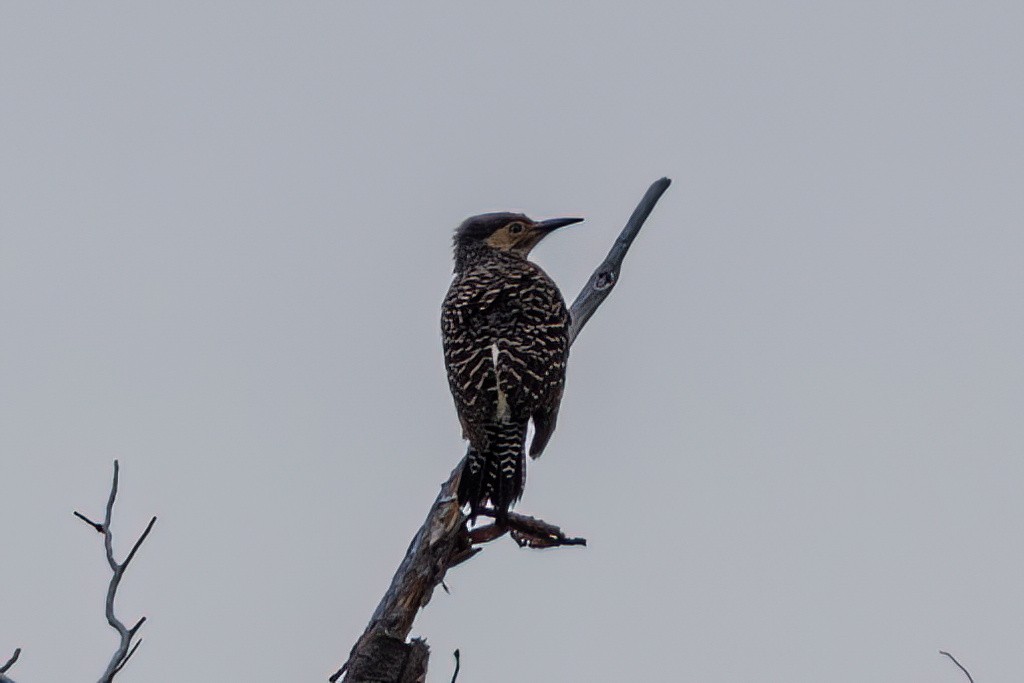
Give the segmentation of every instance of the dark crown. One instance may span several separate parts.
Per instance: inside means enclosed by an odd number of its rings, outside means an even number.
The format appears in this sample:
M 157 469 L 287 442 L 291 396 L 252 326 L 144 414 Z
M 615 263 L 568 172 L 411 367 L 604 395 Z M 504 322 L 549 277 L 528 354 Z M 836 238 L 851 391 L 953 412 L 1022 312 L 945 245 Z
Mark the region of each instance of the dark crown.
M 482 242 L 503 226 L 515 221 L 519 221 L 525 224 L 530 224 L 531 220 L 522 214 L 509 212 L 492 212 L 478 215 L 468 218 L 456 229 L 453 240 L 456 246 L 476 242 Z

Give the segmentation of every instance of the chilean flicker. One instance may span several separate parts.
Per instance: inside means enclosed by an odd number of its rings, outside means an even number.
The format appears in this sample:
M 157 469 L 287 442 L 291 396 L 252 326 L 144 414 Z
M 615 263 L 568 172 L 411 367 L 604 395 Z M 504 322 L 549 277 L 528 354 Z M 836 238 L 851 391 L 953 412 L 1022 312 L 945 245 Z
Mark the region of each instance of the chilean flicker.
M 532 248 L 555 229 L 582 221 L 578 218 L 561 218 L 537 222 L 516 213 L 490 213 L 469 218 L 456 230 L 454 238 L 455 275 L 442 307 L 443 348 L 450 387 L 469 450 L 458 488 L 459 503 L 469 504 L 473 518 L 489 501 L 499 522 L 507 518 L 508 508 L 522 496 L 525 480 L 525 450 L 528 424 L 532 421 L 535 433 L 529 451 L 533 459 L 542 453 L 554 430 L 564 386 L 569 346 L 569 314 L 562 296 L 548 274 L 527 258 Z

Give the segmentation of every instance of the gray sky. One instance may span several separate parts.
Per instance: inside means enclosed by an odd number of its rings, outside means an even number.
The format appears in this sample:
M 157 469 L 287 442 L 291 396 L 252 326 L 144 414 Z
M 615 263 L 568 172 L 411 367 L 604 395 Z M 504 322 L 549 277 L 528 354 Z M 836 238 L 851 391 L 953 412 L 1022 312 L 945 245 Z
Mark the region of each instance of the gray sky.
M 461 681 L 596 681 L 680 679 L 698 681 L 963 681 L 938 649 L 951 649 L 981 682 L 1019 680 L 1024 669 L 1024 310 L 1024 55 L 1020 3 L 889 2 L 549 3 L 248 3 L 12 3 L 0 9 L 0 476 L 3 505 L 0 658 L 23 646 L 18 682 L 95 680 L 114 647 L 101 610 L 107 575 L 99 540 L 70 511 L 100 516 L 115 456 L 124 475 L 115 529 L 122 554 L 152 513 L 161 518 L 125 581 L 118 611 L 127 621 L 146 614 L 145 642 L 122 676 L 125 681 L 323 680 L 348 655 L 441 482 L 463 451 L 439 351 L 438 308 L 450 278 L 450 230 L 467 215 L 493 209 L 589 219 L 543 243 L 535 257 L 573 298 L 650 182 L 664 174 L 675 180 L 631 252 L 620 285 L 574 346 L 559 431 L 530 473 L 522 509 L 590 539 L 590 548 L 533 553 L 500 543 L 456 571 L 415 624 L 433 647 L 431 683 L 450 680 L 456 646 L 464 652 Z

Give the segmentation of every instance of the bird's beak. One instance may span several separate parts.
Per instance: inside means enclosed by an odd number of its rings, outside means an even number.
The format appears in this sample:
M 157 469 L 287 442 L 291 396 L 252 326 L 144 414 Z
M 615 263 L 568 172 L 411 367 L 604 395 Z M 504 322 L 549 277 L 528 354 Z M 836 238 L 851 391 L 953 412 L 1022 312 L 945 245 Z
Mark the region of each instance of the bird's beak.
M 549 233 L 559 228 L 584 221 L 584 218 L 556 218 L 539 222 L 535 224 L 535 227 L 545 234 Z

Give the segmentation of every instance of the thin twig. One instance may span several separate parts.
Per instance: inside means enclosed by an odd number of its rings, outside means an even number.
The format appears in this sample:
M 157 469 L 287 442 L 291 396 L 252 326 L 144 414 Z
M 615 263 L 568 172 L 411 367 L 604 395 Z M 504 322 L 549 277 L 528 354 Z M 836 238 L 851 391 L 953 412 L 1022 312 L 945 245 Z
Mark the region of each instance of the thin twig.
M 102 534 L 104 532 L 104 528 L 102 524 L 93 521 L 78 511 L 74 511 L 73 514 L 77 517 L 85 522 L 94 528 L 98 532 Z
M 119 474 L 119 462 L 115 459 L 113 477 L 109 496 L 107 501 L 103 523 L 97 523 L 75 510 L 74 515 L 103 535 L 105 555 L 112 572 L 112 576 L 108 586 L 105 603 L 105 613 L 108 623 L 119 635 L 120 641 L 98 683 L 110 683 L 135 653 L 142 641 L 132 642 L 147 618 L 142 616 L 130 629 L 115 615 L 114 603 L 119 585 L 129 565 L 150 533 L 157 519 L 152 517 L 145 529 L 133 545 L 123 562 L 118 562 L 115 558 L 113 548 L 112 516 L 118 490 Z
M 455 659 L 455 669 L 450 683 L 456 683 L 457 679 L 460 669 L 460 650 L 456 649 L 453 654 Z
M 17 648 L 12 655 L 4 665 L 0 667 L 0 673 L 6 673 L 17 661 L 21 653 L 21 649 Z
M 6 676 L 6 672 L 10 670 L 17 661 L 21 653 L 21 648 L 16 648 L 14 652 L 4 665 L 0 666 L 0 683 L 14 683 L 13 679 Z
M 136 641 L 121 663 L 116 667 L 115 674 L 121 671 L 138 649 L 141 644 L 142 644 L 143 640 L 141 637 L 138 641 Z
M 955 665 L 966 675 L 970 683 L 975 683 L 971 675 L 967 669 L 962 665 L 959 662 L 953 655 L 948 652 L 944 651 L 939 651 L 940 654 L 945 656 L 952 660 Z

